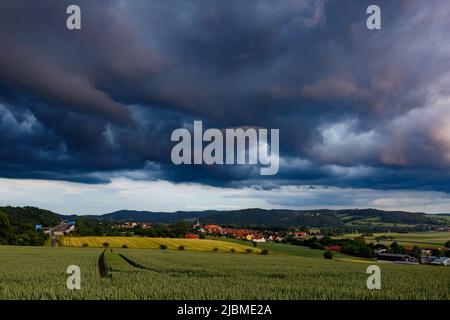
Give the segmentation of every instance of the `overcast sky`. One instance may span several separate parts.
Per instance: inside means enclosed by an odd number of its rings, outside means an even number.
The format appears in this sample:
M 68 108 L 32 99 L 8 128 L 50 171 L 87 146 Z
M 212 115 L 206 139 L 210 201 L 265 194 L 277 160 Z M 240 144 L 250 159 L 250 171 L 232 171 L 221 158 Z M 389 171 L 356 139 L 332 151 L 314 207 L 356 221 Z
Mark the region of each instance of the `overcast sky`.
M 435 0 L 432 5 L 420 0 L 370 1 L 323 0 L 247 1 L 165 0 L 41 1 L 0 0 L 0 205 L 34 205 L 63 213 L 96 214 L 122 209 L 170 211 L 196 209 L 229 209 L 251 207 L 276 208 L 326 208 L 369 207 L 430 212 L 450 212 L 450 46 L 448 39 L 450 4 L 447 0 Z M 190 128 L 195 120 L 202 120 L 204 128 L 256 127 L 280 129 L 280 170 L 276 176 L 261 176 L 254 166 L 175 166 L 170 162 L 171 132 L 180 127 Z M 66 27 L 66 7 L 71 4 L 80 5 L 82 31 L 69 31 Z M 381 7 L 382 30 L 371 31 L 366 28 L 367 6 L 375 3 Z

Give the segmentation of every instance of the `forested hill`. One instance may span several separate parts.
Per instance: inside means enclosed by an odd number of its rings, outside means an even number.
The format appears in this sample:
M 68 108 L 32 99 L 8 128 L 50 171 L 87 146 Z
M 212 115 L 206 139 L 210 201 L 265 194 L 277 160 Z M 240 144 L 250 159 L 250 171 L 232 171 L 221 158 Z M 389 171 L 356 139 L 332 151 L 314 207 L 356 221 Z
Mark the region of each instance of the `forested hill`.
M 18 207 L 7 206 L 3 207 L 0 207 L 0 211 L 6 214 L 9 220 L 9 223 L 14 226 L 17 225 L 22 225 L 26 224 L 33 225 L 39 224 L 45 226 L 51 226 L 59 224 L 62 219 L 62 216 L 51 211 L 34 207 L 26 206 L 28 207 Z
M 292 227 L 302 226 L 309 227 L 329 227 L 360 224 L 371 225 L 404 224 L 412 225 L 427 224 L 441 224 L 441 221 L 434 218 L 423 213 L 417 213 L 398 211 L 387 211 L 372 209 L 354 209 L 332 210 L 325 209 L 313 210 L 272 210 L 249 209 L 245 210 L 230 211 L 225 214 L 221 213 L 207 216 L 199 219 L 206 223 L 233 224 L 269 226 Z
M 0 207 L 0 245 L 6 244 L 11 245 L 43 245 L 47 237 L 41 232 L 36 231 L 35 225 L 39 224 L 45 226 L 53 226 L 59 224 L 62 219 L 62 216 L 50 211 L 32 207 Z
M 187 211 L 165 212 L 139 211 L 131 210 L 122 210 L 114 212 L 96 216 L 88 216 L 92 218 L 109 221 L 132 221 L 136 222 L 157 223 L 169 223 L 181 220 L 193 220 L 210 215 L 220 214 L 222 211 L 209 210 L 205 211 Z
M 297 227 L 301 226 L 306 227 L 330 227 L 354 225 L 362 224 L 367 225 L 379 226 L 392 224 L 407 225 L 438 225 L 445 224 L 446 219 L 422 213 L 417 213 L 398 211 L 387 211 L 372 209 L 354 209 L 332 210 L 325 209 L 309 210 L 268 210 L 255 208 L 251 209 L 223 211 L 210 210 L 206 211 L 181 211 L 169 213 L 144 211 L 133 211 L 123 210 L 99 216 L 89 216 L 92 218 L 111 221 L 129 221 L 155 223 L 169 223 L 181 220 L 193 220 L 198 219 L 202 223 L 211 223 L 224 225 L 251 226 Z

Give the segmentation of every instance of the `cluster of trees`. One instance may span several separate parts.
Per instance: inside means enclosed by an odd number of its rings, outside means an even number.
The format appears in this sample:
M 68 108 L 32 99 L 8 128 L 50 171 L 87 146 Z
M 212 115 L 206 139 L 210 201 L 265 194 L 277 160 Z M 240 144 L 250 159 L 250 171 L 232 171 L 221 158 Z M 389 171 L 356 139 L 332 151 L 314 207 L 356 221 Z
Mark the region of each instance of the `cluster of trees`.
M 225 228 L 238 229 L 250 229 L 256 231 L 258 231 L 264 233 L 274 233 L 278 234 L 282 236 L 287 236 L 289 232 L 296 231 L 300 231 L 309 233 L 309 229 L 305 227 L 295 228 L 291 227 L 271 226 L 248 225 L 241 224 L 221 224 L 221 227 Z
M 80 217 L 75 220 L 76 230 L 75 235 L 84 236 L 101 236 L 105 235 L 112 236 L 121 235 L 117 231 L 112 228 L 113 224 L 111 222 L 107 222 L 83 217 Z
M 295 245 L 305 246 L 309 247 L 313 249 L 324 249 L 324 247 L 337 245 L 341 246 L 341 252 L 349 255 L 361 257 L 368 258 L 374 257 L 374 246 L 372 243 L 368 244 L 365 241 L 364 237 L 360 237 L 353 239 L 333 239 L 329 236 L 325 236 L 320 239 L 316 237 L 309 238 L 304 240 L 300 239 L 288 239 L 288 242 Z
M 136 235 L 152 237 L 162 237 L 177 238 L 184 237 L 189 232 L 190 228 L 189 224 L 185 221 L 181 221 L 171 224 L 155 224 L 150 227 L 152 228 L 145 229 L 138 227 L 131 229 L 124 229 L 116 228 L 114 223 L 110 221 L 102 221 L 94 219 L 81 217 L 76 220 L 76 230 L 74 234 L 82 236 L 129 236 Z
M 132 230 L 135 235 L 141 235 L 151 237 L 158 237 L 179 238 L 183 238 L 188 233 L 190 229 L 190 225 L 185 221 L 180 221 L 175 223 L 167 225 L 161 225 L 157 224 L 153 225 L 150 229 L 146 229 L 138 228 Z
M 46 242 L 47 236 L 40 231 L 35 231 L 35 226 L 29 223 L 17 223 L 11 224 L 8 215 L 4 212 L 0 210 L 0 245 L 12 245 L 35 246 L 42 246 Z
M 422 255 L 421 250 L 418 246 L 414 246 L 410 252 L 407 252 L 407 250 L 396 242 L 394 242 L 388 247 L 384 246 L 380 244 L 376 245 L 378 249 L 379 248 L 382 248 L 388 250 L 386 251 L 390 253 L 401 254 L 405 254 L 407 253 L 412 256 L 418 258 Z M 432 250 L 431 254 L 432 256 L 443 257 L 443 256 L 450 257 L 450 250 L 442 250 L 437 248 Z M 450 245 L 450 241 L 448 241 L 448 245 Z

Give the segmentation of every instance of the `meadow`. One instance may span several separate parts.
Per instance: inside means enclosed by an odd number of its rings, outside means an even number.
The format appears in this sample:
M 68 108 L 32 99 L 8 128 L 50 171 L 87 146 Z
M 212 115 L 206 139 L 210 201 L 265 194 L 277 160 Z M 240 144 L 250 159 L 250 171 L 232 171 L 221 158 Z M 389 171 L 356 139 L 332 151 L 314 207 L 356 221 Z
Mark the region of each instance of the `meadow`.
M 419 265 L 414 266 L 391 264 L 380 264 L 382 284 L 382 290 L 368 290 L 366 286 L 366 272 L 367 264 L 349 260 L 328 260 L 318 257 L 296 255 L 279 252 L 267 255 L 224 252 L 181 251 L 175 250 L 77 248 L 65 247 L 22 247 L 0 246 L 0 299 L 441 299 L 450 300 L 450 268 Z M 69 265 L 78 265 L 81 269 L 81 290 L 69 290 L 66 286 L 67 275 L 66 270 Z
M 268 242 L 264 243 L 258 243 L 257 246 L 260 249 L 265 249 L 270 251 L 272 255 L 283 254 L 305 257 L 312 257 L 323 258 L 323 255 L 326 250 L 316 249 L 312 249 L 308 247 L 279 243 L 273 243 Z M 249 241 L 232 239 L 218 238 L 213 238 L 221 241 L 225 241 L 244 245 L 248 245 L 252 244 Z M 364 260 L 361 258 L 354 257 L 344 254 L 334 252 L 334 258 L 339 259 L 351 259 Z
M 365 237 L 366 242 L 381 243 L 386 245 L 390 245 L 394 241 L 395 241 L 404 246 L 413 246 L 417 245 L 419 247 L 444 247 L 444 243 L 450 239 L 450 232 L 416 232 L 414 233 L 374 233 L 373 236 L 369 236 Z M 354 238 L 361 235 L 359 234 L 346 234 L 337 238 Z M 385 236 L 393 237 L 393 240 L 386 240 L 376 241 L 376 237 Z

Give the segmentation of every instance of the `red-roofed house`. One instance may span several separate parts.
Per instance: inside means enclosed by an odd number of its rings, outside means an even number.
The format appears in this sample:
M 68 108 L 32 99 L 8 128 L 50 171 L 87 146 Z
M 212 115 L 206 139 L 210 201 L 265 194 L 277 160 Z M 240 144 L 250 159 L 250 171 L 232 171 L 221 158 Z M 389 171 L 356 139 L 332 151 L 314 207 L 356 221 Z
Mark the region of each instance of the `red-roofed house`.
M 206 225 L 202 228 L 208 233 L 219 233 L 223 230 L 222 229 L 221 227 L 217 225 L 212 225 L 212 224 L 210 225 Z
M 342 248 L 342 247 L 338 245 L 333 245 L 335 246 L 325 246 L 324 248 L 329 251 L 332 251 L 340 253 Z
M 293 234 L 294 236 L 299 238 L 303 238 L 307 236 L 307 233 L 305 232 L 292 232 L 292 236 Z

